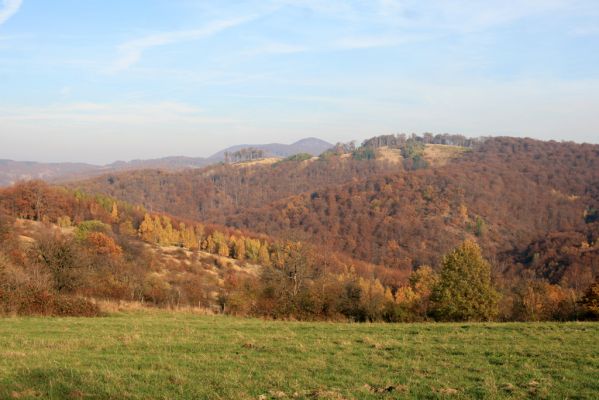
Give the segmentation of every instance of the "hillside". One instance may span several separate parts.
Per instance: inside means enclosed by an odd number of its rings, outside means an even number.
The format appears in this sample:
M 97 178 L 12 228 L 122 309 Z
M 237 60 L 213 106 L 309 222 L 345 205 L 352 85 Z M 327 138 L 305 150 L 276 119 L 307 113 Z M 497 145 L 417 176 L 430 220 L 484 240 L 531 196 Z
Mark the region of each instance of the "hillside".
M 437 318 L 432 295 L 447 253 L 469 250 L 484 265 L 492 266 L 493 281 L 502 299 L 496 311 L 479 319 L 498 318 L 506 320 L 569 319 L 582 314 L 578 301 L 599 273 L 599 146 L 508 138 L 476 140 L 441 135 L 427 138 L 394 136 L 376 137 L 359 146 L 339 144 L 318 157 L 303 156 L 228 164 L 177 172 L 142 170 L 107 175 L 73 184 L 67 188 L 50 187 L 38 182 L 20 184 L 0 192 L 0 205 L 10 217 L 73 227 L 80 234 L 62 239 L 86 260 L 94 259 L 98 240 L 126 259 L 140 259 L 126 267 L 120 267 L 118 277 L 128 283 L 116 297 L 147 302 L 146 290 L 158 290 L 152 301 L 155 305 L 191 304 L 181 285 L 190 280 L 198 287 L 212 280 L 183 274 L 188 270 L 208 270 L 189 261 L 205 253 L 234 260 L 220 275 L 205 298 L 228 313 L 283 318 L 407 321 Z M 126 256 L 131 241 L 158 247 L 153 256 Z M 27 265 L 28 259 L 18 247 L 11 263 Z M 156 263 L 171 265 L 183 275 L 163 268 L 146 270 Z M 101 295 L 89 289 L 72 288 L 72 294 Z M 104 269 L 89 282 L 101 281 L 107 278 Z M 256 273 L 243 273 L 244 264 Z M 93 242 L 85 241 L 91 228 Z M 172 262 L 175 253 L 182 263 Z
M 84 163 L 45 163 L 24 161 L 0 160 L 0 186 L 7 186 L 17 181 L 41 179 L 52 182 L 61 182 L 78 179 L 82 179 L 108 173 L 141 169 L 158 169 L 168 171 L 173 171 L 191 168 L 200 168 L 208 165 L 222 163 L 225 159 L 225 153 L 232 152 L 247 148 L 253 148 L 265 151 L 265 157 L 285 157 L 299 153 L 306 153 L 317 156 L 332 146 L 331 144 L 316 138 L 306 138 L 289 145 L 276 143 L 257 145 L 236 145 L 220 151 L 209 157 L 194 157 L 174 156 L 155 159 L 142 159 L 127 161 L 119 161 L 104 165 L 95 165 Z
M 170 217 L 164 214 L 148 213 L 143 208 L 102 196 L 91 196 L 48 186 L 42 182 L 30 181 L 0 191 L 0 314 L 95 315 L 98 311 L 93 301 L 106 300 L 137 302 L 160 307 L 194 306 L 208 312 L 224 312 L 243 315 L 293 316 L 308 319 L 332 319 L 353 318 L 356 311 L 345 309 L 335 291 L 344 291 L 343 286 L 358 284 L 368 286 L 398 285 L 405 278 L 385 268 L 355 260 L 330 250 L 272 238 L 259 234 Z M 371 315 L 359 310 L 361 319 L 381 319 L 380 310 Z M 370 301 L 366 292 L 350 301 L 366 304 Z M 302 308 L 310 296 L 321 304 L 311 303 L 308 309 Z M 280 297 L 278 302 L 272 303 L 273 291 L 278 291 Z M 320 285 L 326 285 L 331 289 L 323 295 Z M 289 285 L 289 276 L 294 277 L 293 285 Z
M 559 232 L 566 235 L 585 237 L 587 245 L 593 248 L 597 237 L 595 225 L 585 215 L 599 209 L 599 146 L 508 138 L 489 139 L 473 145 L 464 140 L 452 139 L 461 146 L 436 143 L 401 148 L 395 137 L 372 138 L 359 149 L 341 149 L 315 161 L 283 162 L 268 166 L 237 168 L 226 166 L 167 174 L 156 171 L 141 171 L 107 176 L 75 184 L 86 191 L 104 193 L 154 209 L 274 235 L 321 243 L 360 259 L 408 271 L 417 266 L 438 264 L 440 256 L 466 238 L 473 237 L 479 241 L 487 255 L 506 265 L 518 263 L 531 244 Z M 594 262 L 584 262 L 589 274 L 597 274 L 599 270 Z M 553 276 L 554 283 L 562 279 L 565 268 L 561 268 L 562 272 Z
M 394 163 L 371 160 L 357 160 L 336 157 L 329 159 L 299 161 L 283 161 L 267 165 L 261 164 L 253 165 L 249 163 L 217 165 L 201 169 L 172 172 L 157 170 L 142 170 L 104 175 L 90 180 L 69 183 L 68 187 L 77 188 L 90 193 L 101 193 L 127 201 L 133 204 L 141 204 L 150 209 L 163 211 L 175 215 L 186 216 L 200 220 L 221 223 L 225 222 L 227 216 L 248 209 L 265 205 L 284 198 L 343 182 L 357 181 L 383 173 L 401 170 L 401 166 Z

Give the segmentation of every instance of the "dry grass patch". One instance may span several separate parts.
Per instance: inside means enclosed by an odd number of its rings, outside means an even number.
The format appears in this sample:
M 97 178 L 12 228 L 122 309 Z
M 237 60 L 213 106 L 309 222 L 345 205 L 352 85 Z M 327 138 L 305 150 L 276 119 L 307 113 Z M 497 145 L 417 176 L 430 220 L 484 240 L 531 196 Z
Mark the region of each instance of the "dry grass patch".
M 435 144 L 427 144 L 424 151 L 424 158 L 430 165 L 435 166 L 443 166 L 447 164 L 451 161 L 455 159 L 459 158 L 465 153 L 472 150 L 467 148 L 458 146 L 454 146 Z

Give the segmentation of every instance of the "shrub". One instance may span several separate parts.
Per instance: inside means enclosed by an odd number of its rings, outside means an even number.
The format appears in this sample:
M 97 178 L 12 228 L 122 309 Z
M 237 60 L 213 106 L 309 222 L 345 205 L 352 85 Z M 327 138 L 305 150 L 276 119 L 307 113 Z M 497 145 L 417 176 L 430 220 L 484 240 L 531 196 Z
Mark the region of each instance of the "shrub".
M 0 243 L 1 243 L 9 238 L 12 233 L 13 230 L 14 218 L 8 216 L 4 214 L 3 214 L 0 209 Z
M 376 153 L 374 149 L 369 147 L 362 147 L 358 149 L 357 149 L 352 152 L 352 158 L 356 160 L 374 160 L 376 157 Z
M 0 252 L 0 314 L 63 316 L 99 316 L 99 309 L 95 304 L 83 298 L 71 297 L 58 294 L 52 287 L 51 278 L 42 271 L 36 269 L 28 270 L 21 266 L 15 266 Z
M 96 254 L 117 257 L 122 254 L 122 250 L 116 243 L 112 238 L 103 233 L 97 232 L 90 232 L 85 239 L 85 243 L 89 246 L 90 250 Z
M 96 220 L 87 220 L 89 221 L 84 221 L 79 224 L 75 233 L 75 237 L 79 240 L 84 240 L 90 232 L 95 232 L 109 234 L 113 231 L 110 226 L 100 221 Z
M 52 315 L 59 316 L 69 316 L 92 317 L 100 315 L 100 309 L 96 304 L 84 298 L 58 295 L 54 297 L 52 305 Z
M 514 288 L 514 293 L 512 296 L 512 312 L 508 319 L 526 321 L 572 320 L 577 317 L 577 308 L 575 292 L 571 289 L 564 288 L 558 285 L 553 285 L 544 280 L 530 279 L 521 283 Z
M 72 226 L 72 222 L 70 217 L 68 216 L 62 216 L 57 219 L 57 225 L 62 228 L 67 228 Z
M 310 160 L 312 157 L 312 155 L 307 153 L 297 153 L 299 154 L 292 155 L 288 157 L 281 161 L 303 161 Z
M 82 278 L 80 262 L 80 253 L 73 241 L 60 235 L 57 235 L 50 232 L 43 232 L 37 239 L 35 245 L 31 248 L 30 252 L 33 263 L 37 263 L 46 268 L 52 275 L 54 279 L 54 285 L 56 290 L 69 292 L 75 290 L 82 282 Z
M 589 287 L 585 294 L 580 301 L 584 311 L 586 312 L 588 317 L 595 319 L 599 319 L 599 276 L 594 283 Z

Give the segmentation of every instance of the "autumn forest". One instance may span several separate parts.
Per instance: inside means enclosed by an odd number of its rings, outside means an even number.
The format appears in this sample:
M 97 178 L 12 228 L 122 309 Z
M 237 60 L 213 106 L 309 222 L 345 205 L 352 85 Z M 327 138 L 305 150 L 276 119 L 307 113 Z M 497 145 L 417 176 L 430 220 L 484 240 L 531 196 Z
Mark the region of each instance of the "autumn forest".
M 179 171 L 133 170 L 55 185 L 39 181 L 23 181 L 0 190 L 0 276 L 0 313 L 97 316 L 101 311 L 97 301 L 129 301 L 162 308 L 197 307 L 216 313 L 283 319 L 407 322 L 412 321 L 522 321 L 592 319 L 599 314 L 599 146 L 502 137 L 470 139 L 457 135 L 421 135 L 376 136 L 359 144 L 341 142 L 318 156 L 299 154 L 283 158 L 269 158 L 255 148 L 228 155 L 221 164 Z

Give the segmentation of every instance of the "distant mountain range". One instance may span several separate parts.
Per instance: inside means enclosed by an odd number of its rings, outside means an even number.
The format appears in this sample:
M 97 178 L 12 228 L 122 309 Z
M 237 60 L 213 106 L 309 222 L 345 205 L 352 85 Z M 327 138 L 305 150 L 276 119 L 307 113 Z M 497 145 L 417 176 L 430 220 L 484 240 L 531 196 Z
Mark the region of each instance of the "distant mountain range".
M 232 153 L 240 150 L 244 148 L 255 148 L 265 151 L 266 156 L 277 157 L 286 157 L 300 153 L 306 153 L 314 155 L 319 155 L 333 146 L 332 144 L 317 138 L 306 138 L 289 145 L 276 143 L 260 145 L 245 144 L 233 146 L 218 152 L 207 159 L 211 163 L 223 161 L 226 152 Z
M 0 160 L 0 186 L 6 186 L 20 180 L 41 179 L 54 182 L 85 178 L 116 171 L 143 169 L 179 170 L 189 168 L 198 168 L 224 161 L 225 152 L 233 153 L 244 148 L 254 148 L 264 151 L 266 157 L 286 157 L 300 153 L 308 153 L 316 156 L 332 147 L 332 144 L 317 138 L 306 138 L 291 144 L 281 144 L 277 143 L 263 144 L 247 144 L 235 145 L 220 151 L 209 157 L 196 157 L 174 156 L 155 159 L 124 161 L 119 161 L 105 165 L 97 165 L 82 163 L 43 163 L 27 161 Z

